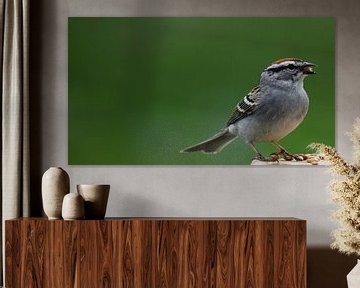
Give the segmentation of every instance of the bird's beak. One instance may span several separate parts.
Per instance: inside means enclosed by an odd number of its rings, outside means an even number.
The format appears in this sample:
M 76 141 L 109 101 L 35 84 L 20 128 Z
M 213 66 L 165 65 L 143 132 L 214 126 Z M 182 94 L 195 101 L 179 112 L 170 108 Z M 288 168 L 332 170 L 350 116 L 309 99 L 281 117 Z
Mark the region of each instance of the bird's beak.
M 302 68 L 302 72 L 307 75 L 310 74 L 316 74 L 316 72 L 312 69 L 318 65 L 308 62 L 304 62 Z

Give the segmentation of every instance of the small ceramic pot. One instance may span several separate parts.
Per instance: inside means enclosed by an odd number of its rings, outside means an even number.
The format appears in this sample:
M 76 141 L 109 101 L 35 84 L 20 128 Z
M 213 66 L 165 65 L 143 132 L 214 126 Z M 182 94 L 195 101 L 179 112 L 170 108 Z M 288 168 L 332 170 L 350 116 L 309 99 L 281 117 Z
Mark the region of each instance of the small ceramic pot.
M 76 193 L 70 193 L 66 195 L 65 196 L 63 200 L 62 211 L 62 216 L 64 220 L 77 220 L 84 219 L 85 214 L 84 205 L 84 201 L 82 197 L 79 193 L 75 192 Z
M 105 217 L 110 188 L 110 185 L 95 185 L 81 184 L 77 185 L 77 189 L 78 193 L 82 196 L 85 202 L 85 219 L 102 219 Z
M 51 167 L 43 174 L 42 181 L 42 192 L 43 208 L 45 213 L 49 219 L 61 219 L 62 205 L 63 199 L 65 195 L 69 193 L 69 182 L 70 184 L 69 176 L 66 171 L 59 167 Z

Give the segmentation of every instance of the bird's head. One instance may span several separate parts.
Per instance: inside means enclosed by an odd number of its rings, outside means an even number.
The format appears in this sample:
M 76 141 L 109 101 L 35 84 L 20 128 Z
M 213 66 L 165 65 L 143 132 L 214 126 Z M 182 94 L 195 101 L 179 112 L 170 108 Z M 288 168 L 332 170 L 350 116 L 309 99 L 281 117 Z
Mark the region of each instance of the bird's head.
M 280 81 L 292 83 L 302 81 L 308 75 L 317 73 L 312 69 L 316 66 L 315 64 L 298 59 L 294 58 L 284 58 L 274 62 L 269 66 L 265 69 L 261 76 L 261 81 Z

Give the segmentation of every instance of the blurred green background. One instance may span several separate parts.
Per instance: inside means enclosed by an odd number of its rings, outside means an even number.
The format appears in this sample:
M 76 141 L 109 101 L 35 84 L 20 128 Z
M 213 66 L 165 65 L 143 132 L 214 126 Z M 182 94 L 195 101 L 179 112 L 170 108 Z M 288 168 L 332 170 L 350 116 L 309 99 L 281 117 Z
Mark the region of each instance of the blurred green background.
M 197 18 L 132 18 L 71 17 L 68 21 L 68 126 L 68 161 L 70 165 L 205 164 L 249 164 L 253 156 L 252 150 L 240 140 L 235 141 L 218 154 L 210 155 L 199 153 L 182 154 L 178 152 L 183 148 L 204 140 L 213 135 L 223 128 L 235 105 L 258 83 L 260 74 L 271 62 L 284 57 L 295 57 L 318 64 L 317 75 L 307 77 L 304 84 L 310 99 L 309 112 L 303 123 L 292 133 L 279 142 L 291 152 L 307 152 L 306 146 L 313 142 L 320 142 L 335 146 L 335 18 L 245 18 L 241 17 L 225 18 L 211 17 Z M 276 151 L 270 144 L 263 143 L 257 146 L 265 154 Z

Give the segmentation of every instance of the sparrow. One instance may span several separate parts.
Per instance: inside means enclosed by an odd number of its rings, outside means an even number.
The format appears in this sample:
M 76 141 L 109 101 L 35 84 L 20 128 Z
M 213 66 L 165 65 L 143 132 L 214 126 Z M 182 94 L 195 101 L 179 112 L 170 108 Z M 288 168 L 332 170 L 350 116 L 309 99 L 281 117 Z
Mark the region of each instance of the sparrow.
M 284 58 L 274 62 L 264 70 L 261 74 L 259 85 L 251 90 L 236 106 L 225 126 L 221 131 L 212 137 L 202 142 L 186 148 L 180 152 L 190 152 L 217 153 L 237 138 L 239 137 L 249 145 L 255 153 L 254 159 L 262 161 L 277 161 L 280 155 L 287 159 L 301 160 L 301 157 L 291 154 L 283 147 L 278 142 L 298 127 L 305 117 L 307 113 L 309 105 L 309 99 L 304 87 L 304 81 L 305 77 L 316 73 L 313 69 L 317 65 L 295 58 Z M 271 154 L 269 158 L 262 155 L 254 144 L 259 142 L 269 142 L 279 149 L 279 151 Z

